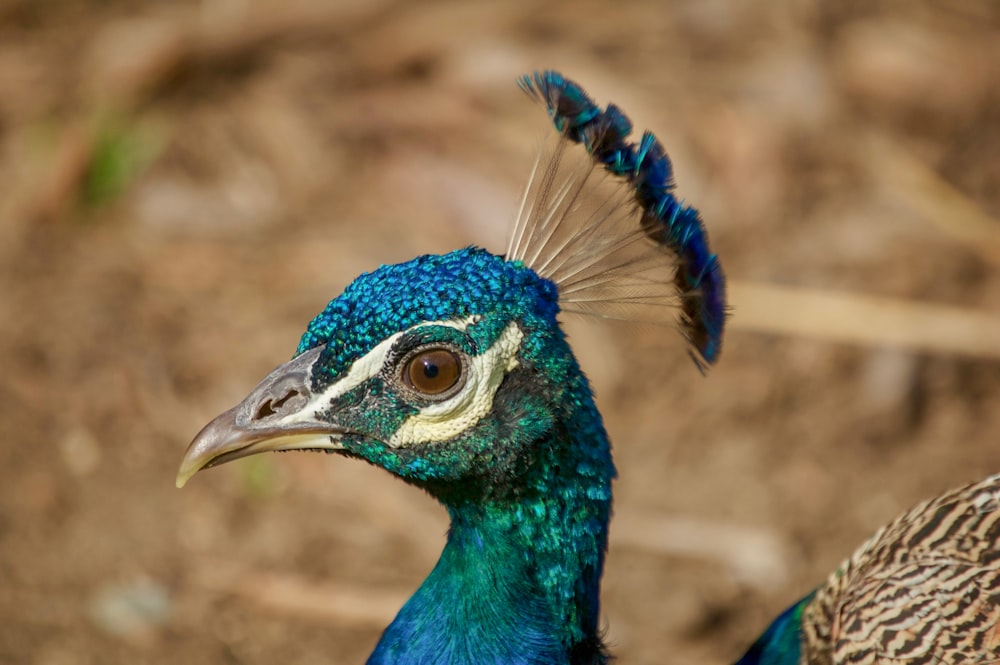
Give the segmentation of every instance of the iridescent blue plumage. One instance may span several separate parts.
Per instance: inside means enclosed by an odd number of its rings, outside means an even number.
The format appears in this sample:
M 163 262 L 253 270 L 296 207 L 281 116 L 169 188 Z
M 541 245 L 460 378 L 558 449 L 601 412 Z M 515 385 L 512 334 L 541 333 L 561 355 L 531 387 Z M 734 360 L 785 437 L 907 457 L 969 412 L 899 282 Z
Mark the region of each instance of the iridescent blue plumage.
M 542 178 L 544 195 L 532 209 L 517 245 L 532 261 L 469 247 L 438 256 L 425 256 L 360 275 L 307 326 L 293 359 L 267 376 L 241 404 L 212 421 L 192 442 L 177 478 L 180 485 L 201 468 L 267 450 L 317 449 L 363 459 L 430 493 L 447 509 L 452 524 L 439 563 L 385 631 L 368 662 L 372 665 L 602 665 L 609 660 L 599 633 L 600 593 L 615 471 L 609 442 L 591 390 L 556 319 L 564 304 L 609 284 L 636 299 L 635 284 L 655 286 L 640 296 L 662 306 L 667 289 L 639 269 L 671 267 L 663 252 L 629 253 L 646 235 L 682 256 L 683 303 L 701 302 L 688 335 L 706 364 L 718 359 L 723 313 L 722 273 L 708 249 L 696 212 L 680 206 L 670 194 L 670 163 L 652 135 L 645 134 L 637 147 L 625 142 L 632 125 L 614 105 L 601 111 L 573 84 L 550 72 L 534 79 L 547 96 L 555 125 L 614 174 L 625 176 L 641 209 L 612 197 L 597 212 L 583 213 L 577 204 L 588 182 L 583 176 L 552 188 L 559 165 L 551 163 Z M 553 240 L 560 225 L 583 227 L 546 254 L 534 239 Z M 600 236 L 607 221 L 627 222 L 628 232 L 603 244 Z M 617 258 L 602 263 L 604 248 Z M 584 241 L 592 252 L 574 251 Z
M 801 659 L 803 638 L 801 626 L 803 612 L 816 593 L 811 593 L 781 613 L 738 661 L 735 665 L 798 665 Z
M 373 272 L 360 275 L 309 324 L 298 345 L 296 355 L 325 344 L 322 371 L 335 377 L 378 342 L 392 334 L 421 322 L 467 317 L 485 310 L 508 314 L 533 312 L 554 322 L 558 306 L 558 291 L 550 281 L 540 279 L 532 271 L 502 259 L 484 250 L 472 247 L 438 256 L 426 255 L 398 265 L 386 265 Z
M 709 248 L 705 229 L 696 209 L 682 205 L 671 193 L 674 187 L 671 164 L 663 148 L 653 134 L 645 131 L 637 145 L 626 141 L 632 130 L 631 122 L 621 110 L 612 104 L 602 111 L 578 85 L 551 70 L 523 76 L 518 83 L 528 94 L 544 102 L 555 127 L 571 141 L 582 144 L 594 159 L 614 175 L 624 177 L 632 184 L 635 199 L 642 211 L 640 223 L 649 238 L 675 252 L 681 260 L 675 276 L 675 285 L 682 299 L 681 322 L 686 336 L 704 364 L 712 364 L 719 358 L 726 313 L 724 274 L 717 257 Z

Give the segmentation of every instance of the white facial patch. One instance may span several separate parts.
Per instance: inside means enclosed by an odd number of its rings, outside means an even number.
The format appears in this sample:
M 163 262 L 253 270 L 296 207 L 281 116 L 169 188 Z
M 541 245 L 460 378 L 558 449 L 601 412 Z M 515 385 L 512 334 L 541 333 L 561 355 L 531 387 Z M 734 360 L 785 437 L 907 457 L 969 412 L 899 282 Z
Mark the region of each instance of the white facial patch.
M 388 443 L 393 447 L 403 447 L 415 444 L 448 440 L 473 426 L 491 410 L 495 394 L 505 375 L 517 366 L 517 353 L 524 335 L 513 321 L 486 352 L 471 358 L 466 368 L 468 372 L 465 384 L 459 393 L 446 400 L 429 405 L 403 422 Z
M 379 374 L 382 370 L 388 355 L 397 339 L 403 335 L 422 327 L 433 326 L 451 327 L 463 331 L 482 319 L 476 314 L 461 320 L 439 321 L 421 323 L 407 330 L 393 334 L 375 346 L 366 354 L 353 363 L 343 378 L 327 387 L 322 393 L 312 395 L 307 405 L 283 421 L 287 423 L 304 422 L 314 422 L 320 412 L 328 408 L 333 401 Z

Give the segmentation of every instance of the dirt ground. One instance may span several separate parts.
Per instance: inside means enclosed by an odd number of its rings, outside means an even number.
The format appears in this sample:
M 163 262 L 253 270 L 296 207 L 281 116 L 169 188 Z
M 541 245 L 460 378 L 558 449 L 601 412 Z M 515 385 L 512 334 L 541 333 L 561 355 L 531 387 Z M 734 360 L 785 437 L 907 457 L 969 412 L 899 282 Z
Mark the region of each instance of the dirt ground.
M 702 379 L 672 331 L 567 318 L 572 341 L 597 390 L 621 469 L 603 597 L 608 637 L 622 664 L 730 663 L 778 611 L 818 582 L 876 527 L 920 499 L 1000 469 L 1000 293 L 1000 6 L 994 0 L 729 2 L 366 2 L 208 0 L 148 3 L 6 0 L 0 11 L 0 662 L 69 665 L 172 663 L 361 663 L 400 604 L 435 563 L 447 524 L 439 507 L 423 494 L 359 462 L 308 454 L 259 457 L 201 474 L 180 492 L 173 477 L 187 442 L 212 416 L 235 403 L 272 367 L 289 358 L 307 321 L 357 274 L 380 265 L 475 243 L 500 252 L 547 119 L 513 85 L 518 74 L 557 67 L 658 134 L 674 160 L 680 196 L 699 207 L 734 286 L 732 327 L 720 366 Z M 831 292 L 889 314 L 917 303 L 924 319 L 900 319 L 896 337 L 882 320 L 829 306 Z M 977 346 L 952 331 L 967 316 Z M 768 298 L 750 298 L 761 285 L 780 287 Z M 811 330 L 791 324 L 807 310 Z

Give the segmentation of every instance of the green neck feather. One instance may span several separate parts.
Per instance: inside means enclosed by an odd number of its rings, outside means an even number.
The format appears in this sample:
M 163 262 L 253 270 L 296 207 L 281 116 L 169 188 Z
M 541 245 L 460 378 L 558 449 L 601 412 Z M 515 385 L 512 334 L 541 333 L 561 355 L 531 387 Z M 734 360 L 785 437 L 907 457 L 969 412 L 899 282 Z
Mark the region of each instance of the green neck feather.
M 529 664 L 554 663 L 606 663 L 598 633 L 599 585 L 604 562 L 614 469 L 606 435 L 582 375 L 569 390 L 574 411 L 548 423 L 548 436 L 532 441 L 531 463 L 514 483 L 489 477 L 473 482 L 427 488 L 447 506 L 451 519 L 448 542 L 435 569 L 386 630 L 369 664 L 408 663 L 459 665 L 463 663 Z M 534 430 L 539 423 L 525 415 L 520 432 Z M 544 409 L 524 409 L 522 413 L 545 413 Z M 523 392 L 516 401 L 524 407 Z
M 812 592 L 780 614 L 735 665 L 799 665 L 802 657 L 802 624 L 803 614 L 809 603 L 813 601 L 816 592 Z

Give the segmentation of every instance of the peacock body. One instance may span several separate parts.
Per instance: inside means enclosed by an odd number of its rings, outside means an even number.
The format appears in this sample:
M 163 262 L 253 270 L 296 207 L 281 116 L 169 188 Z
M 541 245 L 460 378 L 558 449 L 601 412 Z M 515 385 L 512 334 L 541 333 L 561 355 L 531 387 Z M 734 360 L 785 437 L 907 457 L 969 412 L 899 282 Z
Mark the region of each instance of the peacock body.
M 895 665 L 986 664 L 1000 662 L 1000 474 L 925 501 L 876 532 L 819 587 L 778 617 L 736 665 Z
M 615 472 L 608 438 L 589 386 L 556 319 L 562 309 L 620 318 L 674 311 L 700 368 L 717 361 L 725 318 L 725 281 L 697 213 L 674 198 L 670 163 L 658 141 L 649 133 L 630 143 L 631 122 L 616 106 L 598 107 L 576 84 L 551 71 L 523 77 L 521 87 L 546 105 L 560 138 L 538 161 L 504 257 L 473 247 L 383 267 L 358 277 L 310 323 L 292 360 L 273 371 L 238 405 L 215 419 L 191 443 L 178 474 L 179 487 L 200 469 L 268 450 L 322 450 L 365 460 L 430 493 L 445 506 L 451 521 L 446 545 L 435 568 L 387 628 L 368 662 L 374 664 L 598 664 L 609 660 L 599 633 L 600 591 Z

